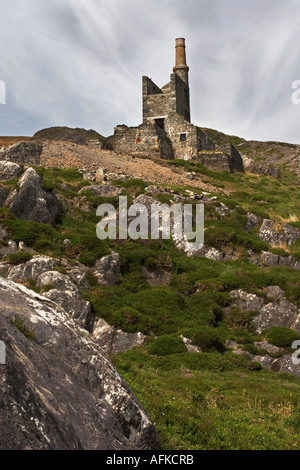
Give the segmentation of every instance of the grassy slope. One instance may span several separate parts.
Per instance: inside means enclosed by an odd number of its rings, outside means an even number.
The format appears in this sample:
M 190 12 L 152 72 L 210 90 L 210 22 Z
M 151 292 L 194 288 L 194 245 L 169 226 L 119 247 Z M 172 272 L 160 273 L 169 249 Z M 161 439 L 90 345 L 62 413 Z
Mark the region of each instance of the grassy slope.
M 96 238 L 95 229 L 96 222 L 95 209 L 102 202 L 118 203 L 116 198 L 96 198 L 87 192 L 84 200 L 76 192 L 87 183 L 76 170 L 38 169 L 44 178 L 45 189 L 54 189 L 63 201 L 64 212 L 55 229 L 45 225 L 15 220 L 7 209 L 0 209 L 1 224 L 9 229 L 14 240 L 23 241 L 39 253 L 79 260 L 89 266 L 99 257 L 113 249 L 121 254 L 123 277 L 119 286 L 110 288 L 98 286 L 91 277 L 92 289 L 82 295 L 91 301 L 96 314 L 105 318 L 108 322 L 129 332 L 142 331 L 149 336 L 147 342 L 142 348 L 113 357 L 114 362 L 156 423 L 164 449 L 300 449 L 298 438 L 300 423 L 300 391 L 298 378 L 264 371 L 247 359 L 230 353 L 224 346 L 226 339 L 234 339 L 244 344 L 246 350 L 253 351 L 253 342 L 259 338 L 254 334 L 251 322 L 252 315 L 235 312 L 229 319 L 222 316 L 222 307 L 228 305 L 230 290 L 238 288 L 264 295 L 264 286 L 279 285 L 286 290 L 286 296 L 300 307 L 299 272 L 288 268 L 280 267 L 263 270 L 247 262 L 246 251 L 250 248 L 258 252 L 264 249 L 277 250 L 262 243 L 255 232 L 248 234 L 243 230 L 247 210 L 274 219 L 279 225 L 287 221 L 300 228 L 299 188 L 293 185 L 293 176 L 285 171 L 281 180 L 251 175 L 215 173 L 202 167 L 184 162 L 177 162 L 219 186 L 218 200 L 228 205 L 233 211 L 220 221 L 213 203 L 206 208 L 206 243 L 235 253 L 237 259 L 226 263 L 200 258 L 187 258 L 176 250 L 171 241 L 157 242 L 147 241 L 101 242 Z M 153 288 L 146 283 L 142 270 L 143 266 L 152 269 L 164 268 L 172 272 L 171 285 Z M 182 352 L 181 334 L 192 338 L 207 351 L 201 354 Z M 145 191 L 145 184 L 141 181 L 127 183 L 126 194 L 131 198 Z M 281 247 L 282 252 L 300 256 L 300 242 L 291 247 Z M 2 187 L 13 187 L 17 181 L 5 182 Z M 65 238 L 72 240 L 72 248 L 62 243 Z M 157 336 L 162 338 L 161 344 L 156 343 Z M 231 190 L 230 196 L 226 195 L 225 190 Z

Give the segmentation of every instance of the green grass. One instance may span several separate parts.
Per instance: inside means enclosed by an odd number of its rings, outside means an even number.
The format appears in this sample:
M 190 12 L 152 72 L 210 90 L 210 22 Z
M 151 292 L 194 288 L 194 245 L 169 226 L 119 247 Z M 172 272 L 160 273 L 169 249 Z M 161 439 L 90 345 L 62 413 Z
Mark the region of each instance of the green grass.
M 215 353 L 190 354 L 185 353 L 154 357 L 142 348 L 116 356 L 113 360 L 127 382 L 150 413 L 158 431 L 163 449 L 170 450 L 262 450 L 299 449 L 300 403 L 299 379 L 285 374 L 275 374 L 262 370 L 252 371 L 253 364 L 246 359 L 229 353 L 222 355 Z

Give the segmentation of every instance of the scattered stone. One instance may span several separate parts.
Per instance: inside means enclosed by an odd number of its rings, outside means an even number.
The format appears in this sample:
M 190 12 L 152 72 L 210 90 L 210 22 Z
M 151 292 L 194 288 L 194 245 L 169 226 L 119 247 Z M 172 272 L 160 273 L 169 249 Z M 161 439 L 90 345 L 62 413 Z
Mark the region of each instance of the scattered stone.
M 78 171 L 82 176 L 84 180 L 93 181 L 97 180 L 96 179 L 95 172 L 85 169 L 79 169 Z
M 258 225 L 262 222 L 262 219 L 258 216 L 254 214 L 248 212 L 247 214 L 247 218 L 245 226 L 245 230 L 248 232 L 252 229 Z
M 9 237 L 9 236 L 6 230 L 0 225 L 0 240 L 3 240 L 8 241 Z
M 215 209 L 218 214 L 219 214 L 221 219 L 225 217 L 225 216 L 228 212 L 232 212 L 230 210 L 224 203 L 220 202 L 220 206 L 216 206 Z
M 144 344 L 146 336 L 140 332 L 134 333 L 128 333 L 110 326 L 104 319 L 99 319 L 95 325 L 93 332 L 93 338 L 106 353 L 111 354 L 117 354 L 122 352 L 126 352 L 136 347 L 138 347 Z
M 247 358 L 248 359 L 252 359 L 253 357 L 253 355 L 247 351 L 246 351 L 242 349 L 236 349 L 232 352 L 235 354 L 239 356 L 242 356 Z
M 210 259 L 214 260 L 219 261 L 223 260 L 224 256 L 223 253 L 215 248 L 210 248 L 205 254 L 204 256 L 209 259 Z
M 188 352 L 193 353 L 200 353 L 202 352 L 201 348 L 195 345 L 193 345 L 191 339 L 187 338 L 186 338 L 181 335 L 181 337 L 186 347 Z
M 269 252 L 265 252 L 263 251 L 260 256 L 260 265 L 264 267 L 270 267 L 277 266 L 279 263 L 279 255 Z
M 22 169 L 18 164 L 8 161 L 0 161 L 0 181 L 9 180 L 18 176 L 22 173 Z
M 234 341 L 229 339 L 230 340 L 226 340 L 226 346 L 234 350 L 240 349 L 239 348 L 239 347 L 238 343 Z
M 95 181 L 99 183 L 102 182 L 106 181 L 106 170 L 102 168 L 98 168 L 98 170 L 96 172 L 95 177 Z
M 116 285 L 120 282 L 120 278 L 122 277 L 121 270 L 121 259 L 119 254 L 113 251 L 111 254 L 100 259 L 96 261 L 93 269 L 92 270 L 93 274 L 96 276 L 98 283 L 105 286 L 109 286 Z
M 254 342 L 254 346 L 260 349 L 262 349 L 268 352 L 268 353 L 275 354 L 280 352 L 284 350 L 283 348 L 280 348 L 271 344 L 266 341 L 262 341 L 258 342 Z

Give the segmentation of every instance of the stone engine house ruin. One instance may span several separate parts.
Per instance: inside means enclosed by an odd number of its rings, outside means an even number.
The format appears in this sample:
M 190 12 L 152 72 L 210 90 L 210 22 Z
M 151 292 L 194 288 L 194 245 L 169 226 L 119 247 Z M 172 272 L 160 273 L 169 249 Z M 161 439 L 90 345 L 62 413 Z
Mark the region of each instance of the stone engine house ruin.
M 120 125 L 115 128 L 114 135 L 108 138 L 107 142 L 115 151 L 141 157 L 168 159 L 196 160 L 215 170 L 244 171 L 241 156 L 232 145 L 225 148 L 218 148 L 200 128 L 191 123 L 189 77 L 189 68 L 186 61 L 186 47 L 184 38 L 177 38 L 176 43 L 176 61 L 169 82 L 160 89 L 149 77 L 143 76 L 142 81 L 143 103 L 143 123 L 137 127 L 129 127 L 125 125 Z

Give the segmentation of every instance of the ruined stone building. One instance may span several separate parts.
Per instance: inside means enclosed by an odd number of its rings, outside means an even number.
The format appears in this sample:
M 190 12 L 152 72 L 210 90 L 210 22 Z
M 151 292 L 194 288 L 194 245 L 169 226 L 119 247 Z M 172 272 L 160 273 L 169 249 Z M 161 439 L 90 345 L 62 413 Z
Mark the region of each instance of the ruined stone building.
M 237 151 L 233 148 L 225 149 L 216 149 L 215 145 L 201 129 L 191 123 L 189 77 L 189 68 L 186 61 L 186 47 L 184 38 L 177 38 L 176 43 L 176 61 L 169 82 L 160 89 L 149 77 L 143 76 L 142 81 L 143 103 L 143 124 L 137 127 L 129 127 L 125 125 L 120 125 L 115 128 L 114 135 L 108 138 L 109 143 L 115 151 L 141 157 L 169 159 L 181 159 L 186 160 L 197 159 L 205 165 L 214 169 L 231 171 L 235 169 L 242 171 L 242 161 Z

